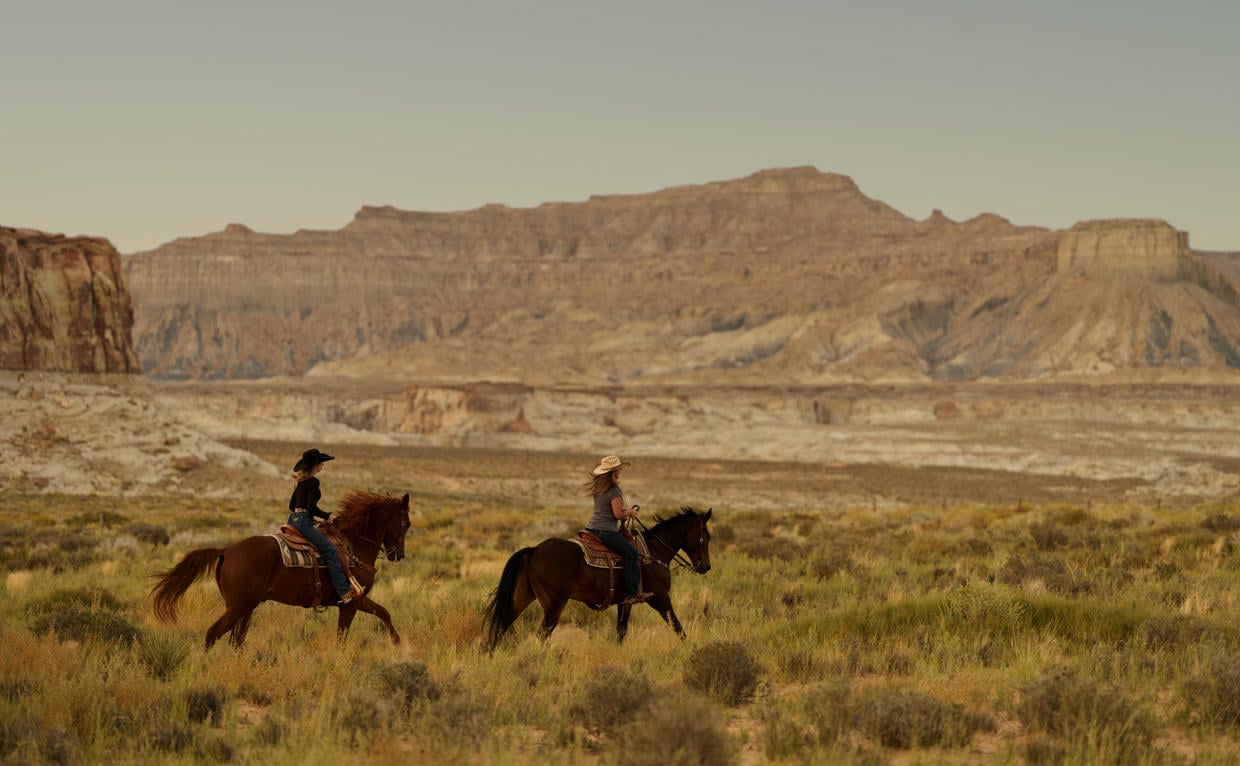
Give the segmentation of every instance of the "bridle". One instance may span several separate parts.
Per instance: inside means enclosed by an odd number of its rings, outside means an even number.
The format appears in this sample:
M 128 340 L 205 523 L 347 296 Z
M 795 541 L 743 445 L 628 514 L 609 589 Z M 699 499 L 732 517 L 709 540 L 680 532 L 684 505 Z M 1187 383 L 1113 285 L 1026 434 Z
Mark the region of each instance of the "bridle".
M 389 546 L 380 541 L 371 539 L 355 532 L 354 537 L 359 540 L 373 545 L 390 560 L 397 554 L 399 542 L 403 537 L 410 525 L 406 520 L 401 519 L 400 524 L 401 528 L 400 533 L 396 538 L 398 542 Z
M 696 571 L 696 566 L 683 555 L 678 548 L 675 548 L 648 529 L 640 519 L 635 516 L 631 518 L 641 529 L 644 536 L 655 541 L 672 552 L 672 561 L 681 567 Z M 699 528 L 699 548 L 705 544 L 705 525 L 698 516 Z

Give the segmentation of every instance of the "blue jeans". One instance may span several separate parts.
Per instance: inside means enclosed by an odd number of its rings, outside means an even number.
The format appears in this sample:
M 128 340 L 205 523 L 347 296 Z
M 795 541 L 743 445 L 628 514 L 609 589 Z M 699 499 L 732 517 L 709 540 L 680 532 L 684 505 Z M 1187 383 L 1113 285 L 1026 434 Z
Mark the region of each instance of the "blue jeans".
M 590 532 L 602 540 L 607 547 L 624 558 L 623 573 L 623 581 L 627 599 L 638 596 L 639 579 L 640 573 L 639 569 L 640 565 L 638 554 L 635 548 L 622 533 L 617 530 L 607 530 L 589 529 Z
M 304 537 L 315 545 L 321 553 L 333 586 L 339 597 L 348 593 L 351 587 L 344 573 L 336 547 L 314 524 L 313 516 L 308 513 L 293 512 L 288 519 L 288 524 L 297 529 Z

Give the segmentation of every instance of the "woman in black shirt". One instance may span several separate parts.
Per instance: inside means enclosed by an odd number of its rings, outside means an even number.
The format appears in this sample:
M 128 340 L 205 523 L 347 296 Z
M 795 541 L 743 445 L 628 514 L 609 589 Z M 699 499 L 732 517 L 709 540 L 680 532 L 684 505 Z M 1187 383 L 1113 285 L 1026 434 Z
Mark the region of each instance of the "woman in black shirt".
M 317 547 L 321 553 L 332 583 L 342 605 L 350 603 L 358 594 L 351 586 L 345 575 L 335 546 L 315 525 L 315 518 L 330 519 L 330 514 L 321 510 L 318 505 L 321 495 L 320 483 L 317 476 L 326 462 L 335 458 L 313 448 L 304 452 L 301 458 L 294 467 L 293 474 L 296 484 L 289 502 L 290 515 L 287 522 Z

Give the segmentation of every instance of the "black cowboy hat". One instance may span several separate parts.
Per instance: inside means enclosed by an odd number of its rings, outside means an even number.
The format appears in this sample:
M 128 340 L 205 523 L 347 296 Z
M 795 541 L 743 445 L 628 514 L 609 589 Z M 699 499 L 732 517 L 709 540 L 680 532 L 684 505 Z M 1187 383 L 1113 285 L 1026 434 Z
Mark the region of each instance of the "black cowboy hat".
M 298 472 L 310 469 L 317 465 L 335 459 L 330 455 L 321 452 L 315 448 L 312 448 L 303 452 L 300 460 L 295 465 L 293 471 Z

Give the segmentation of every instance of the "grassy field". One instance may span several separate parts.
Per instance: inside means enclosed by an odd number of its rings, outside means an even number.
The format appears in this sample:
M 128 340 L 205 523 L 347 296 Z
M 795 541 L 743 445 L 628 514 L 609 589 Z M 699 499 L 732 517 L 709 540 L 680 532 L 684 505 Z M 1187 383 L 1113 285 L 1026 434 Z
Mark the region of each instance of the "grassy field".
M 614 642 L 614 610 L 599 614 L 573 603 L 548 643 L 536 640 L 537 606 L 521 617 L 516 636 L 490 655 L 483 648 L 481 610 L 510 553 L 548 537 L 572 535 L 586 518 L 586 501 L 573 496 L 589 457 L 425 451 L 410 454 L 342 447 L 324 480 L 329 505 L 352 487 L 412 492 L 415 518 L 404 563 L 381 562 L 373 597 L 390 610 L 404 643 L 394 648 L 373 618 L 361 614 L 343 645 L 335 637 L 335 613 L 264 604 L 239 652 L 224 642 L 204 653 L 203 635 L 222 607 L 213 582 L 198 583 L 185 598 L 178 625 L 155 622 L 147 596 L 152 576 L 192 550 L 269 532 L 281 519 L 286 484 L 262 484 L 217 498 L 5 496 L 0 504 L 0 565 L 6 597 L 0 612 L 0 763 L 335 763 L 623 764 L 836 763 L 1225 764 L 1240 760 L 1240 619 L 1237 615 L 1240 509 L 1224 505 L 1142 507 L 1093 499 L 977 504 L 933 499 L 897 507 L 839 507 L 830 501 L 830 473 L 767 465 L 640 461 L 625 479 L 646 514 L 673 511 L 681 502 L 714 506 L 711 573 L 674 572 L 672 598 L 689 638 L 682 643 L 652 610 L 636 607 L 625 644 Z M 280 464 L 298 447 L 250 443 L 249 447 Z

